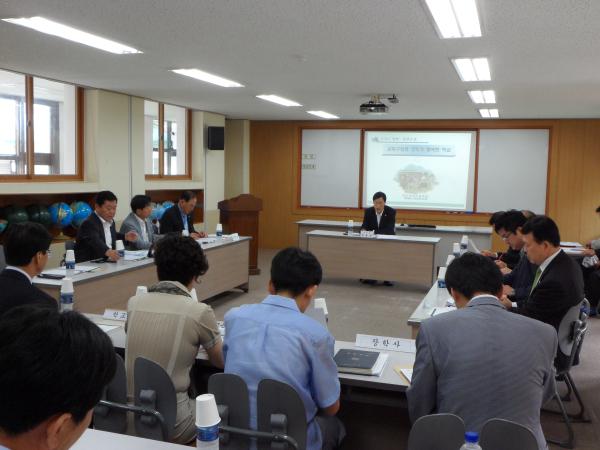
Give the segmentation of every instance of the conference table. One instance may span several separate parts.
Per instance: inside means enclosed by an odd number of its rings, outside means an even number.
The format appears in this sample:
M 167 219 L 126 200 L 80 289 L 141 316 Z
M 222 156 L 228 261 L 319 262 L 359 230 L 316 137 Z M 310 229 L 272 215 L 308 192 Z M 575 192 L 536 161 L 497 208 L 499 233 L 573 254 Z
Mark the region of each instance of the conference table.
M 470 226 L 444 226 L 440 225 L 432 226 L 396 224 L 395 229 L 396 235 L 403 236 L 411 236 L 439 238 L 435 258 L 434 264 L 436 268 L 444 266 L 446 262 L 446 255 L 451 254 L 453 243 L 460 242 L 463 235 L 467 235 L 473 244 L 474 244 L 481 250 L 490 249 L 492 246 L 491 238 L 492 234 L 492 227 Z M 316 230 L 339 231 L 347 231 L 348 221 L 318 220 L 308 219 L 296 222 L 298 229 L 298 246 L 303 249 L 308 249 L 308 242 L 307 233 Z M 355 223 L 355 231 L 359 230 L 361 223 Z
M 446 307 L 447 300 L 451 298 L 446 288 L 439 288 L 436 280 L 433 284 L 423 299 L 418 305 L 409 318 L 407 322 L 411 329 L 411 336 L 414 340 L 418 333 L 419 328 L 422 321 L 429 318 L 434 314 L 436 309 L 442 308 Z
M 72 278 L 74 287 L 74 309 L 84 313 L 102 314 L 107 309 L 126 310 L 128 299 L 135 294 L 137 286 L 149 286 L 158 282 L 154 258 L 145 258 L 127 261 L 122 259 L 114 263 L 104 262 L 100 263 L 92 262 L 80 263 L 84 266 L 92 266 L 97 268 L 89 272 L 77 273 L 77 264 L 74 272 L 66 270 L 66 275 Z M 248 290 L 249 276 L 248 266 L 250 237 L 239 237 L 239 239 L 225 238 L 200 240 L 210 268 L 195 286 L 198 300 L 202 301 L 232 289 Z M 58 300 L 60 293 L 61 280 L 57 280 L 35 277 L 32 283 Z
M 345 373 L 338 374 L 342 389 L 342 397 L 356 401 L 395 406 L 406 406 L 404 393 L 410 383 L 393 369 L 397 368 L 413 368 L 415 354 L 395 351 L 386 351 L 389 356 L 383 371 L 379 376 L 358 375 Z M 126 346 L 126 335 L 123 321 L 107 319 L 97 314 L 86 314 L 87 317 L 103 329 L 111 339 L 115 348 L 119 353 L 123 354 Z M 200 348 L 196 360 L 199 367 L 208 369 L 213 368 L 204 349 Z M 321 309 L 310 307 L 305 313 L 326 326 L 325 317 Z M 370 350 L 364 348 L 356 347 L 354 342 L 335 341 L 335 353 L 340 349 L 353 349 Z
M 379 235 L 372 237 L 363 237 L 358 234 L 349 236 L 340 231 L 320 230 L 314 230 L 307 233 L 307 249 L 315 255 L 321 264 L 324 277 L 329 278 L 371 279 L 392 281 L 403 283 L 421 285 L 430 285 L 434 277 L 436 246 L 439 242 L 439 238 L 413 236 Z
M 109 432 L 91 429 L 86 429 L 81 437 L 71 448 L 71 450 L 99 450 L 103 449 L 118 450 L 179 450 L 188 449 L 191 447 L 182 445 L 137 437 L 128 435 Z

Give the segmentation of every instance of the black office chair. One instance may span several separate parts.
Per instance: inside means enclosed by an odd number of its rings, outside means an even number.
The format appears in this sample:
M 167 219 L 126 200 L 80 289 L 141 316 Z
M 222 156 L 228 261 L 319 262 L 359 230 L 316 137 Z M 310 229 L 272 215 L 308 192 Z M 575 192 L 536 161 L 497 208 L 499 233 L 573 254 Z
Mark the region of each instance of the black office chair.
M 5 256 L 4 254 L 3 245 L 0 245 L 0 271 L 2 271 L 6 266 Z
M 294 389 L 287 384 L 271 380 L 264 380 L 259 384 L 257 394 L 257 430 L 250 429 L 248 388 L 244 380 L 236 374 L 216 373 L 209 378 L 208 391 L 214 395 L 221 419 L 220 428 L 220 447 L 226 449 L 244 450 L 250 448 L 251 440 L 258 440 L 258 449 L 285 449 L 304 450 L 306 446 L 306 421 L 304 404 Z M 279 397 L 275 404 L 266 398 Z
M 578 363 L 583 342 L 587 329 L 587 314 L 590 304 L 585 298 L 582 302 L 570 308 L 561 321 L 558 332 L 558 340 L 559 344 L 555 360 L 556 376 L 556 381 L 565 383 L 568 390 L 566 396 L 561 397 L 556 384 L 554 397 L 559 407 L 559 411 L 545 409 L 544 411 L 562 415 L 567 429 L 567 440 L 546 439 L 549 442 L 565 448 L 574 448 L 575 438 L 571 422 L 590 422 L 585 417 L 585 407 L 578 390 L 570 373 L 571 368 Z M 575 396 L 579 409 L 577 413 L 573 414 L 568 412 L 563 401 L 569 401 L 572 392 Z
M 465 424 L 461 418 L 453 414 L 445 413 L 423 416 L 416 420 L 410 431 L 407 450 L 428 450 L 451 449 L 458 449 L 464 444 L 465 436 Z
M 115 375 L 104 391 L 101 399 L 94 409 L 93 418 L 93 428 L 99 430 L 123 434 L 127 433 L 127 413 L 132 412 L 136 418 L 136 435 L 147 438 L 168 441 L 172 433 L 176 414 L 172 414 L 172 403 L 176 405 L 175 393 L 173 388 L 173 402 L 162 400 L 171 393 L 167 386 L 167 393 L 163 390 L 162 385 L 158 387 L 159 393 L 157 397 L 156 392 L 156 379 L 163 380 L 162 375 L 156 375 L 159 371 L 156 366 L 166 375 L 163 369 L 151 361 L 147 360 L 141 361 L 138 367 L 138 360 L 143 358 L 136 359 L 136 368 L 148 369 L 149 373 L 140 376 L 136 383 L 137 404 L 128 404 L 127 399 L 127 383 L 125 366 L 122 358 L 116 354 L 117 364 Z M 143 425 L 138 427 L 138 421 Z M 147 382 L 148 377 L 151 381 Z
M 504 450 L 508 449 L 531 450 L 538 450 L 539 447 L 535 436 L 529 428 L 509 420 L 495 418 L 486 421 L 481 430 L 479 443 L 482 449 L 489 450 Z

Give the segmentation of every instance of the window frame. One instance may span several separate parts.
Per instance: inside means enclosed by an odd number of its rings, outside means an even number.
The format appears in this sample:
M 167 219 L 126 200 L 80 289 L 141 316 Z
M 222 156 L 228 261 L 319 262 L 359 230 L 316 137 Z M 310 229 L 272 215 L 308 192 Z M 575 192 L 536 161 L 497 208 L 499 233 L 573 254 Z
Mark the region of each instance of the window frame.
M 40 182 L 57 181 L 84 181 L 84 88 L 73 84 L 55 80 L 49 80 L 65 84 L 70 85 L 75 87 L 75 155 L 76 161 L 75 168 L 76 174 L 35 174 L 35 167 L 36 156 L 35 152 L 34 131 L 34 78 L 47 79 L 43 77 L 36 77 L 15 72 L 25 77 L 25 130 L 26 142 L 25 149 L 26 173 L 13 175 L 9 174 L 0 174 L 0 182 L 27 182 L 36 181 Z M 41 158 L 47 158 L 46 155 Z
M 155 101 L 158 105 L 158 161 L 158 174 L 151 174 L 145 173 L 145 180 L 192 180 L 192 174 L 191 164 L 192 160 L 192 110 L 181 106 L 169 104 L 171 106 L 177 106 L 185 109 L 186 128 L 185 133 L 186 140 L 185 149 L 186 161 L 184 174 L 170 175 L 164 173 L 165 152 L 164 145 L 164 109 L 165 103 L 149 99 L 144 99 L 148 101 Z

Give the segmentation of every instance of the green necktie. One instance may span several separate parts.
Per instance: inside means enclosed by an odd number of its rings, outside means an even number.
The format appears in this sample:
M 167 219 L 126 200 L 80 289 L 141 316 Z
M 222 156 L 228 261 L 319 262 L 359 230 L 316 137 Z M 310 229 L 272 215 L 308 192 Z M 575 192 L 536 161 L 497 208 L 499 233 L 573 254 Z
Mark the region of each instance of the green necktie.
M 541 276 L 542 272 L 542 270 L 538 267 L 536 271 L 535 275 L 530 292 L 530 296 L 531 294 L 532 290 L 533 291 L 537 284 Z

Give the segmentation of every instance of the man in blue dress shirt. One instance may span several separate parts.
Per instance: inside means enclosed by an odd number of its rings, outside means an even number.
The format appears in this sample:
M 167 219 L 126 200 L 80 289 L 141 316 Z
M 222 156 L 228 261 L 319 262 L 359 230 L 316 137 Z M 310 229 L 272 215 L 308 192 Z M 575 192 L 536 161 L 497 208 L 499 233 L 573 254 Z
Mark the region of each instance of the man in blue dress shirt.
M 322 269 L 316 258 L 310 253 L 297 248 L 288 248 L 279 252 L 272 261 L 270 282 L 268 287 L 270 295 L 260 304 L 246 305 L 230 310 L 225 316 L 226 335 L 224 344 L 225 372 L 239 375 L 247 382 L 250 397 L 251 427 L 256 428 L 256 395 L 259 382 L 263 379 L 273 379 L 287 383 L 295 389 L 304 403 L 308 425 L 307 434 L 307 450 L 332 449 L 338 447 L 344 433 L 342 424 L 335 416 L 339 409 L 340 386 L 334 357 L 334 339 L 326 328 L 311 318 L 303 314 L 314 297 L 322 278 Z

